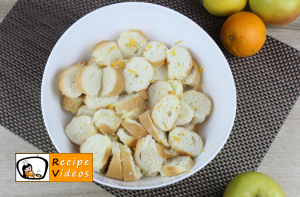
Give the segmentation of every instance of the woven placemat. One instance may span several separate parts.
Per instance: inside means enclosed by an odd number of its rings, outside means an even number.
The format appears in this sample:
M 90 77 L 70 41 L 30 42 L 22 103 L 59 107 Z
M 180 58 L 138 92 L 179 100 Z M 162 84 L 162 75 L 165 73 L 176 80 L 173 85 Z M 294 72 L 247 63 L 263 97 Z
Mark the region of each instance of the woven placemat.
M 252 57 L 244 58 L 234 57 L 225 51 L 220 42 L 219 33 L 225 19 L 210 15 L 201 5 L 199 0 L 150 0 L 149 2 L 165 6 L 180 12 L 194 21 L 210 35 L 220 47 L 228 61 L 234 77 L 237 93 L 237 110 L 235 123 L 228 141 L 219 154 L 204 168 L 192 176 L 175 184 L 161 188 L 149 190 L 133 191 L 116 189 L 99 185 L 116 196 L 221 196 L 228 182 L 237 174 L 247 170 L 256 170 L 300 94 L 300 55 L 298 51 L 268 36 L 264 46 L 261 51 Z M 50 139 L 45 128 L 42 116 L 40 95 L 43 72 L 48 56 L 57 41 L 67 28 L 84 15 L 98 8 L 114 3 L 125 2 L 120 0 L 79 1 L 75 0 L 55 0 L 51 1 L 37 0 L 19 0 L 0 25 L 0 77 L 0 124 L 45 152 L 57 152 Z

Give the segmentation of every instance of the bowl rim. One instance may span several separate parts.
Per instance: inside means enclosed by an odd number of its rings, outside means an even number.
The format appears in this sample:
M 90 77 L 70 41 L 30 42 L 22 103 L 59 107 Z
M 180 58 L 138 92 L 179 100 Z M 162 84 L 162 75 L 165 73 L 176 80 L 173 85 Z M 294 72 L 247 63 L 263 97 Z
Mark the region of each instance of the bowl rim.
M 178 178 L 166 183 L 159 184 L 159 185 L 139 187 L 130 187 L 120 186 L 103 182 L 98 180 L 93 177 L 93 181 L 100 184 L 111 187 L 120 189 L 131 190 L 137 190 L 152 189 L 159 188 L 176 183 L 194 174 L 203 168 L 216 157 L 224 146 L 232 130 L 236 114 L 236 109 L 237 105 L 236 98 L 236 88 L 232 72 L 226 58 L 219 47 L 207 32 L 206 32 L 197 24 L 192 20 L 186 16 L 170 8 L 155 4 L 151 3 L 141 2 L 121 2 L 123 3 L 118 3 L 105 6 L 97 9 L 85 15 L 79 19 L 68 28 L 62 35 L 58 40 L 52 50 L 47 60 L 43 75 L 41 90 L 41 105 L 44 123 L 48 134 L 53 144 L 59 153 L 63 153 L 58 147 L 54 141 L 52 136 L 48 129 L 48 124 L 44 113 L 43 92 L 45 91 L 44 84 L 45 76 L 50 66 L 48 66 L 49 62 L 53 55 L 53 52 L 56 48 L 59 42 L 66 36 L 67 32 L 71 31 L 74 26 L 86 17 L 93 14 L 94 12 L 98 12 L 102 10 L 117 6 L 121 6 L 125 4 L 140 5 L 145 5 L 152 6 L 164 9 L 185 18 L 187 20 L 199 30 L 208 36 L 213 42 L 212 47 L 216 48 L 216 52 L 220 54 L 223 60 L 226 64 L 231 77 L 231 82 L 234 88 L 234 108 L 232 116 L 233 117 L 230 126 L 230 130 L 227 134 L 219 149 L 211 156 L 209 160 L 197 168 L 192 172 L 188 173 L 184 176 Z

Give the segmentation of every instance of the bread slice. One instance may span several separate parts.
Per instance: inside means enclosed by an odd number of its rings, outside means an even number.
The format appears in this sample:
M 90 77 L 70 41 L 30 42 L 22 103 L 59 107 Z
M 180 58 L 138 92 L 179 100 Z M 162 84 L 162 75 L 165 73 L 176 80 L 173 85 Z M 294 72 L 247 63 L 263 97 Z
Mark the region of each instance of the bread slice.
M 174 158 L 170 159 L 169 158 L 165 166 L 163 167 L 164 173 L 167 177 L 172 176 L 185 172 L 189 171 L 194 166 L 195 162 L 188 156 L 181 156 Z
M 93 153 L 93 171 L 100 172 L 100 171 L 107 162 L 111 154 L 112 144 L 112 143 L 109 137 L 108 136 L 104 136 L 100 134 L 96 134 L 89 137 L 81 144 L 80 149 L 80 153 Z
M 165 64 L 166 56 L 166 50 L 168 50 L 167 46 L 159 42 L 155 41 L 150 41 L 147 45 L 143 53 L 142 57 L 144 57 L 153 67 L 157 67 L 161 66 Z
M 62 71 L 61 72 L 59 76 L 60 79 L 59 84 L 59 89 L 61 90 L 62 94 L 70 98 L 76 98 L 80 96 L 81 94 L 80 90 L 78 88 L 76 83 L 77 79 L 77 75 L 81 67 L 85 66 L 86 63 L 84 62 L 80 62 L 68 68 L 67 68 Z
M 122 145 L 117 142 L 113 142 L 112 149 L 112 158 L 107 171 L 106 176 L 112 178 L 119 180 L 123 180 L 123 169 L 121 161 L 121 159 L 120 146 Z
M 181 127 L 176 127 L 176 128 L 169 132 L 168 141 L 171 146 L 179 155 L 186 156 L 196 157 L 201 154 L 201 153 L 203 149 L 203 142 L 201 138 L 197 133 L 193 132 Z
M 83 66 L 85 67 L 81 67 L 77 75 L 77 80 L 76 82 L 77 86 L 81 93 L 92 96 L 97 95 L 99 91 L 101 88 L 102 74 L 102 70 L 93 66 Z
M 108 107 L 109 103 L 110 104 L 114 106 L 117 101 L 119 97 L 119 95 L 113 96 L 103 96 L 99 94 L 95 96 L 91 96 L 85 95 L 83 99 L 84 103 L 88 106 L 88 108 L 94 111 L 98 110 L 99 109 Z
M 95 124 L 103 134 L 114 135 L 120 126 L 122 121 L 122 119 L 116 116 L 115 112 L 113 110 L 105 109 L 99 109 L 98 111 L 94 113 L 94 120 Z
M 141 91 L 141 92 L 133 94 L 133 95 L 124 94 L 120 95 L 118 101 L 115 106 L 115 110 L 117 114 L 125 114 L 135 109 L 141 105 L 143 101 L 145 101 L 146 98 L 148 98 L 146 91 Z
M 175 124 L 179 116 L 180 110 L 180 104 L 179 100 L 176 96 L 172 95 L 166 95 L 156 102 L 152 109 L 151 118 L 154 124 L 160 129 L 164 131 L 168 131 L 172 130 L 175 126 Z
M 101 69 L 101 66 L 97 65 L 95 61 L 95 58 L 93 57 L 87 62 L 86 66 L 91 66 L 96 68 Z
M 138 57 L 142 56 L 142 54 L 147 44 L 147 38 L 142 31 L 136 29 L 132 29 L 121 33 L 120 37 L 118 41 L 118 44 L 123 54 L 125 59 L 130 59 L 134 57 Z
M 87 105 L 83 105 L 81 106 L 80 106 L 78 110 L 77 115 L 84 115 L 93 116 L 95 112 L 95 111 L 92 110 L 87 107 Z
M 154 71 L 154 75 L 152 81 L 151 79 L 151 83 L 161 80 L 166 80 L 170 79 L 168 77 L 168 70 L 165 65 L 164 65 L 157 67 L 153 67 Z
M 184 88 L 182 83 L 180 82 L 182 81 L 176 80 L 169 80 L 168 82 L 171 84 L 174 90 L 175 91 L 171 93 L 174 95 L 175 95 L 180 99 L 183 93 Z
M 137 138 L 136 138 L 133 136 L 127 131 L 123 128 L 119 128 L 118 133 L 117 131 L 117 136 L 119 136 L 121 142 L 126 145 L 130 148 L 134 148 L 135 147 L 137 142 Z
M 139 139 L 148 135 L 149 134 L 141 124 L 134 120 L 128 118 L 126 119 L 122 122 L 123 129 L 124 128 L 132 135 L 138 139 Z
M 133 119 L 137 119 L 140 115 L 146 111 L 147 107 L 145 101 L 141 101 L 138 105 L 138 107 L 133 110 L 122 115 L 121 118 L 124 119 L 128 118 Z
M 144 90 L 146 90 L 150 84 L 150 83 L 153 78 L 154 71 L 152 66 L 151 65 L 148 61 L 141 57 L 135 57 L 130 60 L 126 66 L 126 67 L 123 72 L 124 75 L 126 80 L 125 89 L 128 94 L 130 94 Z
M 127 60 L 123 59 L 125 60 L 120 60 L 116 62 L 114 62 L 111 64 L 111 68 L 112 67 L 119 70 L 123 71 L 123 70 L 126 66 L 129 61 L 130 60 Z
M 192 57 L 187 49 L 182 47 L 175 46 L 170 49 L 166 51 L 167 57 L 166 66 L 167 64 L 169 78 L 172 79 L 184 80 L 188 75 L 190 72 L 192 68 Z
M 147 110 L 147 111 L 140 115 L 139 118 L 140 121 L 143 126 L 153 137 L 156 141 L 156 142 L 165 147 L 169 147 L 171 145 L 169 145 L 167 140 L 166 133 L 156 127 L 153 123 L 150 116 L 150 110 Z
M 192 62 L 192 66 L 193 66 L 191 71 L 187 77 L 183 80 L 183 83 L 186 85 L 192 86 L 196 86 L 196 87 L 202 84 L 200 84 L 201 76 L 201 72 L 200 67 L 197 62 L 193 59 Z
M 194 116 L 194 112 L 193 109 L 182 100 L 180 100 L 180 113 L 176 123 L 177 126 L 179 126 L 187 124 L 192 120 Z
M 80 116 L 75 116 L 66 128 L 66 131 L 65 131 L 68 138 L 74 143 L 79 145 L 88 137 L 92 135 L 97 133 L 98 129 L 95 127 L 93 119 L 91 116 L 82 115 Z
M 165 152 L 166 157 L 169 158 L 173 158 L 178 156 L 178 153 L 171 148 L 169 147 L 163 147 L 163 148 Z
M 117 43 L 113 41 L 102 41 L 94 46 L 92 50 L 92 57 L 96 58 L 95 59 L 96 64 L 100 66 L 101 67 L 106 67 L 111 66 L 111 63 L 118 61 L 123 59 L 123 55 Z
M 67 97 L 63 95 L 63 108 L 68 111 L 70 111 L 74 114 L 76 113 L 83 102 L 82 96 L 76 97 L 78 98 L 74 98 L 72 99 Z
M 136 149 L 134 154 L 134 158 L 137 165 L 144 171 L 152 173 L 158 172 L 162 170 L 163 163 L 164 165 L 166 161 L 166 158 L 165 153 L 161 145 L 157 144 L 154 139 L 152 139 L 151 135 L 149 135 L 143 138 L 142 138 L 137 142 Z
M 173 89 L 171 84 L 169 82 L 163 81 L 159 81 L 152 83 L 148 89 L 147 90 L 147 94 L 149 98 L 147 99 L 146 104 L 150 107 L 152 108 L 157 101 L 164 96 L 165 96 L 172 93 Z
M 196 91 L 194 90 L 188 90 L 190 91 L 186 91 L 182 96 L 181 100 L 185 101 L 194 111 L 194 116 L 192 121 L 190 122 L 194 124 L 203 122 L 204 121 L 206 116 L 210 114 L 211 106 L 211 102 L 209 98 L 204 94 Z
M 124 181 L 134 181 L 140 179 L 142 176 L 141 172 L 139 167 L 135 165 L 132 155 L 132 152 L 130 148 L 129 148 L 125 145 L 123 145 L 121 149 L 121 158 L 123 170 L 123 175 Z
M 102 84 L 101 95 L 108 96 L 114 96 L 118 95 L 124 90 L 125 86 L 125 78 L 122 72 L 122 71 L 115 69 L 111 67 L 107 67 L 102 69 L 103 71 Z

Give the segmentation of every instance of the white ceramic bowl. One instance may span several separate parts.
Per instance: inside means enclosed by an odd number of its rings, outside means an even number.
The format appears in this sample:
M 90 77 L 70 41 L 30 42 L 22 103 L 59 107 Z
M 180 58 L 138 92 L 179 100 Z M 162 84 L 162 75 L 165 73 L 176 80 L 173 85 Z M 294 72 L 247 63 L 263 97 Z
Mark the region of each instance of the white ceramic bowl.
M 190 176 L 200 170 L 216 156 L 226 141 L 232 128 L 235 116 L 236 108 L 236 96 L 234 80 L 227 61 L 218 47 L 208 34 L 195 23 L 181 14 L 168 8 L 152 4 L 144 3 L 122 3 L 103 7 L 88 14 L 72 25 L 63 35 L 56 44 L 52 51 L 45 68 L 42 84 L 41 99 L 43 116 L 47 130 L 53 143 L 58 151 L 62 153 L 66 153 L 79 152 L 78 146 L 70 142 L 64 132 L 67 125 L 71 120 L 73 116 L 70 112 L 62 110 L 62 98 L 61 93 L 58 87 L 59 79 L 59 73 L 65 68 L 75 64 L 80 61 L 89 61 L 92 47 L 97 43 L 103 40 L 110 40 L 117 41 L 121 32 L 130 29 L 138 29 L 142 30 L 149 40 L 160 41 L 171 47 L 177 42 L 183 40 L 178 46 L 182 46 L 187 48 L 204 69 L 203 75 L 204 89 L 204 93 L 209 96 L 212 100 L 213 105 L 211 114 L 201 126 L 198 132 L 204 140 L 204 152 L 195 159 L 195 164 L 190 173 L 185 173 L 172 177 L 148 177 L 132 182 L 125 182 L 111 179 L 99 174 L 94 173 L 94 181 L 104 185 L 124 189 L 147 189 L 161 187 L 174 183 Z

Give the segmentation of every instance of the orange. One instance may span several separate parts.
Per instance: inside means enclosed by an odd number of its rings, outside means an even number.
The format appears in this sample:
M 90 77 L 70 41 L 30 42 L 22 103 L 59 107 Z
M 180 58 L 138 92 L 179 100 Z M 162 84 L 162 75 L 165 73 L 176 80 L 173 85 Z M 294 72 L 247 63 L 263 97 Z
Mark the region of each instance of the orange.
M 246 57 L 251 56 L 258 52 L 263 46 L 265 42 L 266 38 L 266 29 L 265 25 L 261 19 L 256 15 L 250 12 L 239 12 L 232 15 L 227 19 L 223 25 L 221 32 L 221 40 L 223 45 L 227 51 L 233 55 L 240 57 Z

